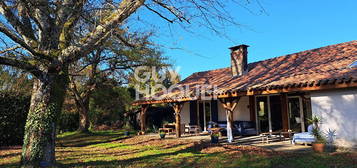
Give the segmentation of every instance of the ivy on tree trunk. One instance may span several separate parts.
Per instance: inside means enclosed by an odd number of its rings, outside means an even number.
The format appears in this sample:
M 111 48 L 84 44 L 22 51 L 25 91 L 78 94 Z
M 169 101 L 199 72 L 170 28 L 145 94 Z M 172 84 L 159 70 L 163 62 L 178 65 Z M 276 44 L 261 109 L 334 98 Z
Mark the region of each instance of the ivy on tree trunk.
M 36 79 L 34 84 L 30 107 L 25 128 L 25 132 L 22 156 L 21 158 L 23 167 L 53 166 L 55 161 L 55 144 L 56 134 L 55 136 L 56 128 L 56 119 L 59 114 L 61 110 L 64 99 L 65 90 L 67 86 L 68 82 L 68 74 L 62 71 L 61 74 L 48 74 L 44 75 L 41 79 Z

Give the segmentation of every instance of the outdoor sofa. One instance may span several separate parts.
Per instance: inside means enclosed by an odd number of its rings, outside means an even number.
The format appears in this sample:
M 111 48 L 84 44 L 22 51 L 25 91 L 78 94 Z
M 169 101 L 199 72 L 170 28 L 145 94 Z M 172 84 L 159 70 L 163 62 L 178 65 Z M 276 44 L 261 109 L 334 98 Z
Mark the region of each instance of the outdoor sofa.
M 232 129 L 233 135 L 244 136 L 252 135 L 256 135 L 257 133 L 255 126 L 256 128 L 256 126 L 255 122 L 251 121 L 234 121 L 233 124 Z M 208 128 L 216 128 L 214 127 L 222 128 L 221 133 L 223 135 L 227 135 L 227 122 L 225 121 L 220 121 L 216 122 L 209 122 L 208 124 Z

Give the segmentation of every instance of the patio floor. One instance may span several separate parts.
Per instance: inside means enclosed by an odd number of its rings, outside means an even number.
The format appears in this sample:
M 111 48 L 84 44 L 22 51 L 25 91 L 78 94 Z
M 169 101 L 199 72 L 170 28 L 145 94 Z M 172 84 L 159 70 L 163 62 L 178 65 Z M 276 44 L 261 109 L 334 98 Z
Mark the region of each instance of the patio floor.
M 289 140 L 281 141 L 277 138 L 273 138 L 271 142 L 269 143 L 262 143 L 261 138 L 260 136 L 245 136 L 247 137 L 240 136 L 236 136 L 234 140 L 233 144 L 240 145 L 247 145 L 263 147 L 274 151 L 287 152 L 308 152 L 312 151 L 310 146 L 306 146 L 302 144 L 299 144 L 295 145 L 291 144 Z M 182 134 L 182 139 L 190 139 L 206 141 L 210 141 L 210 136 L 207 134 L 194 135 L 190 135 L 184 134 L 183 136 Z M 228 144 L 227 139 L 224 135 L 223 137 L 220 137 L 220 143 L 223 144 Z M 174 135 L 167 135 L 166 138 L 171 139 L 173 139 L 177 137 Z M 146 136 L 159 136 L 156 134 L 149 134 Z

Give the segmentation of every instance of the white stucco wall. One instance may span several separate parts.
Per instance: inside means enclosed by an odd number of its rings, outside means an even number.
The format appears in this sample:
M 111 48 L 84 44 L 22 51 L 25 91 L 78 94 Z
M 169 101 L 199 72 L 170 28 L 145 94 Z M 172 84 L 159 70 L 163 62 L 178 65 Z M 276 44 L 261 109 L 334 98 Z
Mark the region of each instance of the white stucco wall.
M 189 124 L 190 120 L 190 113 L 189 108 L 190 104 L 191 103 L 188 102 L 184 103 L 184 104 L 182 108 L 181 115 L 181 123 L 184 124 Z
M 248 107 L 249 103 L 249 98 L 246 96 L 242 97 L 241 97 L 238 103 L 236 108 L 233 113 L 233 117 L 234 121 L 250 121 L 250 112 Z M 226 121 L 226 113 L 221 103 L 219 101 L 218 106 L 218 120 L 221 121 Z
M 330 129 L 332 130 L 336 130 L 336 141 L 335 141 L 337 145 L 346 147 L 357 146 L 357 89 L 350 89 L 346 90 L 339 90 L 319 92 L 312 92 L 311 95 L 312 111 L 313 115 L 319 116 L 322 120 L 321 128 L 326 132 Z

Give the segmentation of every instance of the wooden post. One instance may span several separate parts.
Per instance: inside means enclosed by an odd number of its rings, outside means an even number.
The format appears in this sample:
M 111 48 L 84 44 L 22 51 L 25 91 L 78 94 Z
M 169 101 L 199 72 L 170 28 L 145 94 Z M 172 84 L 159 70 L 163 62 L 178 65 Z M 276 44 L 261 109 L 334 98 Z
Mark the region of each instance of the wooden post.
M 281 97 L 281 103 L 282 111 L 281 109 L 282 115 L 282 121 L 283 131 L 286 131 L 284 132 L 288 131 L 289 127 L 288 122 L 289 118 L 288 117 L 288 105 L 287 96 L 286 94 L 282 94 Z
M 140 115 L 140 126 L 141 130 L 140 134 L 143 134 L 141 135 L 145 134 L 146 128 L 146 113 L 148 109 L 148 107 L 151 105 L 142 105 Z
M 237 105 L 240 98 L 240 97 L 236 98 L 228 98 L 220 99 L 221 103 L 222 103 L 223 107 L 226 111 L 227 123 L 227 138 L 229 143 L 233 142 L 233 134 L 232 130 L 233 122 L 233 112 Z
M 255 103 L 255 97 L 253 96 L 249 96 L 249 106 L 250 116 L 250 120 L 256 122 L 256 118 Z
M 179 138 L 181 137 L 181 113 L 180 115 L 183 105 L 183 103 L 175 103 L 174 102 L 173 107 L 175 114 L 175 121 L 176 119 L 175 125 L 176 133 L 176 137 Z

